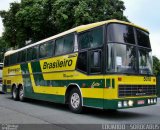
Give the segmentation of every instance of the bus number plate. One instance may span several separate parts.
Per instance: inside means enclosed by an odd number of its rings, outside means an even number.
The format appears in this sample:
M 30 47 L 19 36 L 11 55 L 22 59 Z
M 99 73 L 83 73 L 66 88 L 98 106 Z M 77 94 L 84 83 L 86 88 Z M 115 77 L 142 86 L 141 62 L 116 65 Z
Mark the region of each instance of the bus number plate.
M 140 100 L 136 103 L 139 105 L 141 105 L 145 103 L 144 100 Z

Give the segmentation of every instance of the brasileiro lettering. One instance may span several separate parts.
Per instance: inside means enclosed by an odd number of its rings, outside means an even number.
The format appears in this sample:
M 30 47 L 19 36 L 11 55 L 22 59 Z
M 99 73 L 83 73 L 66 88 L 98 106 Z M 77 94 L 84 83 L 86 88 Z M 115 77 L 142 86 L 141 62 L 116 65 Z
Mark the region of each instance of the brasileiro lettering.
M 71 60 L 67 60 L 63 59 L 65 60 L 58 60 L 54 62 L 50 63 L 52 62 L 44 62 L 43 67 L 43 69 L 47 69 L 58 68 L 64 67 L 71 66 L 73 61 L 70 59 Z

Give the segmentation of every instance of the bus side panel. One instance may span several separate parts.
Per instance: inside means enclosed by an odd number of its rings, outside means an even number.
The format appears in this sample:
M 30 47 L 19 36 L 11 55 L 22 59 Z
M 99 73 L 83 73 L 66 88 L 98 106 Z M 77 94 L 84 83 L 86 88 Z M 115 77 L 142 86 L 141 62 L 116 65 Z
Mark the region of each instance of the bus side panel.
M 42 78 L 42 74 L 36 74 L 32 73 L 31 66 L 30 62 L 29 64 L 23 64 L 22 63 L 21 68 L 23 72 L 23 76 L 24 90 L 24 95 L 25 97 L 39 100 L 50 101 L 55 102 L 64 103 L 64 96 L 62 95 L 58 95 L 55 93 L 52 92 L 58 89 L 50 86 L 46 86 L 49 85 L 45 83 Z M 43 83 L 40 85 L 44 84 L 42 85 L 44 86 L 37 85 L 37 82 L 39 83 Z

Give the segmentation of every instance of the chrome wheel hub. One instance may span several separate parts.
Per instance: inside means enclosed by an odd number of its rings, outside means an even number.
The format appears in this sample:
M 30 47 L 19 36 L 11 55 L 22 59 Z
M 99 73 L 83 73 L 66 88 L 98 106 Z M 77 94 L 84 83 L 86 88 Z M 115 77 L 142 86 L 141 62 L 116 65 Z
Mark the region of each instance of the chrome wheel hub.
M 24 89 L 20 88 L 19 95 L 20 99 L 22 99 L 24 94 L 23 90 Z
M 16 98 L 16 93 L 17 91 L 15 87 L 13 90 L 13 98 Z
M 78 94 L 77 93 L 73 93 L 71 97 L 71 104 L 74 109 L 78 108 L 80 104 L 80 98 Z

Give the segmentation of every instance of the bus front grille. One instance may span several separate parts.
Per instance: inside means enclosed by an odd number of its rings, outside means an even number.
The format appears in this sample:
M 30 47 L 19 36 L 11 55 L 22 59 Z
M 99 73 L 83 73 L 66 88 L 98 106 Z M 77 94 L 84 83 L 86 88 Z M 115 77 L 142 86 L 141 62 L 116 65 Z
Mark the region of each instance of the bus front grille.
M 118 96 L 120 97 L 124 97 L 139 96 L 147 96 L 156 95 L 156 86 L 154 85 L 119 85 L 118 92 Z

